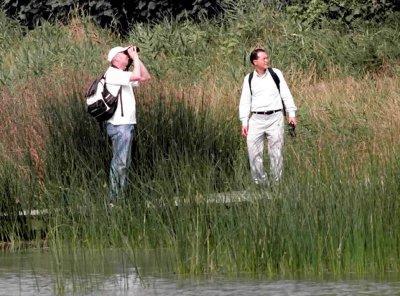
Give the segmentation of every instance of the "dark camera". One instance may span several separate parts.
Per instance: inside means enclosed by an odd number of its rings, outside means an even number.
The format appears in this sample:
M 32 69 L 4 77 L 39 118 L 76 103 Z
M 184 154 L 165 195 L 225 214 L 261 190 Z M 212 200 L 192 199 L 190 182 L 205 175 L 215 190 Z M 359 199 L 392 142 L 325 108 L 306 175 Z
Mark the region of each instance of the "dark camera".
M 296 126 L 292 123 L 290 123 L 289 126 L 289 133 L 291 137 L 296 137 L 296 129 L 295 131 Z

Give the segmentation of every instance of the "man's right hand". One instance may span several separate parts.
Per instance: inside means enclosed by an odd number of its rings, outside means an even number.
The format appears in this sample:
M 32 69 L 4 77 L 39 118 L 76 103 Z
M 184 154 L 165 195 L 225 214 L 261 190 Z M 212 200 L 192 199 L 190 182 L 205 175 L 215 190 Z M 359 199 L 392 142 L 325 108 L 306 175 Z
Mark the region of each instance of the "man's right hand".
M 246 138 L 248 134 L 248 126 L 242 126 L 241 133 L 242 136 Z
M 133 60 L 138 57 L 138 54 L 136 50 L 136 46 L 130 46 L 127 51 L 131 59 L 133 59 Z

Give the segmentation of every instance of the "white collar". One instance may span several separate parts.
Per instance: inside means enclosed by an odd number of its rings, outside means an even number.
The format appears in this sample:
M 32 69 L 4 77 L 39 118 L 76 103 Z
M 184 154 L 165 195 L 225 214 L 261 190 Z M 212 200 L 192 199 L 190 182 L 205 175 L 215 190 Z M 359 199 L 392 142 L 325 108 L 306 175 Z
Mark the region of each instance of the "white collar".
M 260 75 L 255 69 L 254 71 L 255 75 L 260 78 L 264 78 L 268 73 L 269 72 L 267 68 L 265 72 L 265 73 Z

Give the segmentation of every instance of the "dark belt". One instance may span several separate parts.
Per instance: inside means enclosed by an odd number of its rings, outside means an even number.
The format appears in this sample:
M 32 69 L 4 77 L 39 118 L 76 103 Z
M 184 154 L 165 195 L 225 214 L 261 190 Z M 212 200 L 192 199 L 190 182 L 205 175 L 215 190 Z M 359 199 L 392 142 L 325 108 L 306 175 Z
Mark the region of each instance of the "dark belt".
M 269 115 L 279 112 L 283 111 L 281 110 L 283 109 L 280 109 L 276 110 L 264 111 L 250 112 L 253 114 L 258 114 Z

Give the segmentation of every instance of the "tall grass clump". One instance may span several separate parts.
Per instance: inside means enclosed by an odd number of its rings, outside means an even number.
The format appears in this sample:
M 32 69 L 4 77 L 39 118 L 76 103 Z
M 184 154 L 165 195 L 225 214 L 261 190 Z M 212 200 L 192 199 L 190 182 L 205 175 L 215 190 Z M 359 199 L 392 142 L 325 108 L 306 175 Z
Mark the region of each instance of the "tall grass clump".
M 399 82 L 396 76 L 399 72 L 398 23 L 385 24 L 380 27 L 365 27 L 348 32 L 326 27 L 309 31 L 295 23 L 284 14 L 265 8 L 259 1 L 239 3 L 226 2 L 226 12 L 220 18 L 199 22 L 166 20 L 155 24 L 135 24 L 126 39 L 94 26 L 88 18 L 76 16 L 66 25 L 46 23 L 28 32 L 0 15 L 7 47 L 0 47 L 4 58 L 2 64 L 1 114 L 4 119 L 0 143 L 2 149 L 0 183 L 2 211 L 13 214 L 1 231 L 1 239 L 13 242 L 24 240 L 22 227 L 42 219 L 41 234 L 45 243 L 54 250 L 81 246 L 92 249 L 120 247 L 133 256 L 138 250 L 149 249 L 172 251 L 176 272 L 198 274 L 206 272 L 230 273 L 245 272 L 270 274 L 333 274 L 399 271 L 399 205 L 398 130 L 400 126 Z M 241 137 L 237 111 L 243 77 L 249 71 L 248 52 L 256 46 L 266 47 L 270 51 L 274 66 L 283 69 L 299 109 L 298 138 L 286 138 L 284 178 L 273 188 L 255 188 L 250 181 L 245 142 Z M 129 185 L 124 200 L 110 212 L 105 205 L 111 149 L 103 128 L 89 118 L 85 111 L 83 94 L 86 86 L 107 67 L 105 55 L 112 46 L 131 43 L 139 45 L 145 63 L 153 74 L 153 82 L 136 90 L 138 118 Z M 17 213 L 22 209 L 46 209 L 46 215 L 19 222 Z M 244 195 L 248 201 L 219 204 L 210 202 L 218 198 L 237 198 Z M 29 229 L 31 236 L 38 238 L 35 230 Z

